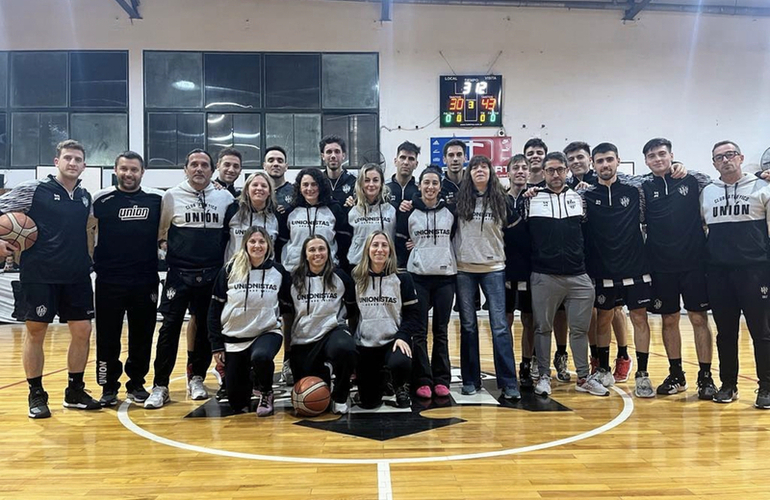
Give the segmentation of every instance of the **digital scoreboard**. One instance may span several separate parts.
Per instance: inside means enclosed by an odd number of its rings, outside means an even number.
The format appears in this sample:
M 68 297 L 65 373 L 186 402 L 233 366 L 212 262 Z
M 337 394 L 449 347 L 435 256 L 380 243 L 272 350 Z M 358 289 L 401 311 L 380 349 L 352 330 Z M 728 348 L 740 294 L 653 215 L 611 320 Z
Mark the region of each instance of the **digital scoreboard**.
M 440 128 L 455 127 L 502 127 L 502 75 L 448 75 L 440 77 Z

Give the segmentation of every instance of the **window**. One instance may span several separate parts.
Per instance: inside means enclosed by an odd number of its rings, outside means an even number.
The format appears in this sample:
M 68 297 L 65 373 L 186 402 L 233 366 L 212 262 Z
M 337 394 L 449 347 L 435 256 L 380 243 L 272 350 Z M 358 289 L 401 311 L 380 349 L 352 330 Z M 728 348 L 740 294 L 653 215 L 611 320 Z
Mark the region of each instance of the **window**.
M 70 107 L 115 108 L 126 108 L 128 104 L 128 56 L 126 52 L 72 52 L 70 56 Z
M 0 52 L 0 109 L 6 108 L 7 104 L 7 93 L 8 71 L 8 52 Z
M 373 54 L 324 54 L 322 58 L 323 62 L 323 107 L 330 109 L 376 109 L 378 105 L 378 77 L 377 56 Z
M 52 165 L 56 152 L 56 145 L 69 137 L 68 130 L 68 118 L 66 113 L 13 113 L 12 118 L 12 128 L 11 135 L 12 153 L 11 162 L 13 166 L 30 168 L 40 165 Z
M 200 53 L 188 52 L 145 52 L 145 107 L 150 108 L 200 108 L 202 104 L 202 58 Z
M 261 105 L 261 56 L 252 54 L 206 54 L 204 59 L 205 73 L 205 101 L 207 110 L 236 111 L 259 109 Z
M 204 147 L 204 113 L 149 113 L 147 124 L 148 135 L 146 148 L 147 152 L 146 159 L 148 166 L 165 167 L 183 165 L 187 154 L 192 149 Z
M 102 166 L 108 166 L 113 164 L 117 156 L 127 148 L 128 138 L 127 115 L 120 113 L 113 114 L 105 113 L 75 113 L 70 116 L 71 124 L 71 135 L 84 145 L 87 152 L 87 164 Z
M 11 103 L 12 107 L 41 108 L 45 107 L 64 108 L 68 105 L 67 92 L 67 52 L 13 52 L 11 56 Z
M 318 144 L 321 138 L 321 116 L 317 114 L 268 114 L 266 118 L 266 125 L 267 145 L 281 145 L 287 152 L 287 162 L 290 167 L 300 168 L 320 165 L 320 154 L 318 148 Z
M 300 55 L 266 54 L 265 59 L 266 108 L 291 108 L 298 109 L 319 108 L 320 98 L 320 59 L 318 55 Z
M 210 113 L 207 117 L 207 146 L 209 152 L 215 160 L 221 149 L 232 147 L 238 149 L 243 155 L 242 166 L 261 166 L 260 129 L 261 125 L 260 114 L 218 114 Z
M 347 149 L 347 160 L 349 165 L 360 166 L 371 162 L 380 163 L 380 154 L 378 136 L 378 119 L 376 114 L 369 114 L 332 115 L 326 114 L 323 121 L 323 135 L 338 135 L 346 141 Z
M 262 154 L 267 146 L 280 145 L 287 150 L 289 166 L 296 168 L 321 165 L 318 144 L 323 134 L 338 133 L 349 140 L 349 164 L 356 169 L 370 151 L 378 151 L 379 139 L 378 55 L 371 53 L 250 53 L 144 51 L 144 71 L 146 155 L 149 167 L 166 167 L 182 165 L 187 152 L 194 147 L 202 147 L 215 157 L 224 147 L 235 147 L 243 153 L 243 166 L 256 167 L 261 166 Z
M 115 156 L 128 147 L 128 51 L 20 51 L 16 52 L 0 52 L 0 111 L 0 165 L 12 168 L 32 168 L 42 165 L 52 165 L 56 146 L 60 141 L 72 138 L 83 143 L 87 152 L 87 164 L 94 166 L 112 166 Z

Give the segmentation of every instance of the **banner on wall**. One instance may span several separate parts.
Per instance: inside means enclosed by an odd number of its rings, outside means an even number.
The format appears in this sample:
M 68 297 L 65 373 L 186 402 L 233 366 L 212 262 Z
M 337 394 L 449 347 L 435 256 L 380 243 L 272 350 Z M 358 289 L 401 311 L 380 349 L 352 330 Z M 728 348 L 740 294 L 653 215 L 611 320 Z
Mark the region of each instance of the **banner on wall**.
M 445 144 L 451 140 L 456 139 L 462 140 L 468 146 L 468 159 L 476 155 L 484 155 L 491 159 L 494 168 L 498 177 L 506 178 L 507 174 L 506 164 L 513 155 L 511 137 L 488 136 L 486 137 L 433 137 L 430 139 L 431 147 L 431 163 L 445 168 L 446 165 L 443 158 L 443 148 Z

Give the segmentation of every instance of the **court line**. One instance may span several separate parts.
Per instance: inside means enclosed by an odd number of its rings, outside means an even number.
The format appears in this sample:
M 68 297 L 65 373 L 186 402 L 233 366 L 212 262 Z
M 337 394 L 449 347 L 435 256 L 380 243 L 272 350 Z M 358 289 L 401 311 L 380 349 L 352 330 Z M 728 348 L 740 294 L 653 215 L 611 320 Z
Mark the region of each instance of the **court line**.
M 188 451 L 226 457 L 253 460 L 305 464 L 360 465 L 365 464 L 380 465 L 446 462 L 453 461 L 500 457 L 552 448 L 594 437 L 610 430 L 618 426 L 628 419 L 633 412 L 634 404 L 631 396 L 615 386 L 611 387 L 623 400 L 623 408 L 619 414 L 610 421 L 598 427 L 576 435 L 553 441 L 515 448 L 493 451 L 441 456 L 383 459 L 295 457 L 264 455 L 223 450 L 185 443 L 159 436 L 139 426 L 131 420 L 128 410 L 132 404 L 125 400 L 118 409 L 118 418 L 122 425 L 135 434 L 157 443 Z
M 390 474 L 390 468 L 388 462 L 380 462 L 377 464 L 378 474 L 378 500 L 393 500 L 392 488 Z

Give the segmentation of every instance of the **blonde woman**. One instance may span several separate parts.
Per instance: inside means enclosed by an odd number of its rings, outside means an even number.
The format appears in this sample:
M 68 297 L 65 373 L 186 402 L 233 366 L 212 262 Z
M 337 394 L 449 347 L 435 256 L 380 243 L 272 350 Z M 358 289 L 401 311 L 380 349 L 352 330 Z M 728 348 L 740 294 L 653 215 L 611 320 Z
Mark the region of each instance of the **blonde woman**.
M 225 226 L 228 233 L 228 241 L 225 254 L 225 260 L 229 261 L 237 250 L 241 248 L 242 239 L 247 229 L 253 226 L 265 228 L 274 244 L 278 235 L 278 221 L 275 208 L 274 188 L 270 177 L 264 172 L 257 172 L 248 177 L 238 198 L 229 206 L 225 216 Z
M 396 210 L 389 202 L 390 191 L 384 182 L 384 174 L 380 166 L 372 163 L 363 166 L 358 175 L 355 186 L 356 200 L 349 199 L 346 205 L 352 204 L 348 214 L 348 222 L 352 229 L 352 241 L 347 256 L 351 268 L 359 263 L 362 256 L 364 244 L 369 234 L 376 230 L 385 231 L 394 241 L 396 232 Z
M 291 279 L 282 266 L 272 260 L 273 244 L 269 234 L 263 227 L 250 227 L 244 234 L 241 247 L 219 274 L 215 282 L 208 319 L 209 335 L 214 359 L 217 364 L 224 364 L 227 383 L 227 394 L 230 406 L 236 411 L 241 411 L 249 405 L 253 387 L 258 398 L 256 412 L 258 417 L 264 417 L 274 414 L 272 385 L 274 368 L 274 358 L 280 349 L 283 341 L 281 326 L 281 311 L 290 308 L 289 290 Z M 254 376 L 253 386 L 250 374 L 253 370 Z
M 389 369 L 396 395 L 396 406 L 407 409 L 411 404 L 408 382 L 410 378 L 412 361 L 411 338 L 419 329 L 420 314 L 416 292 L 410 274 L 398 272 L 393 242 L 387 233 L 377 230 L 367 236 L 360 263 L 353 269 L 353 276 L 356 286 L 356 301 L 359 312 L 359 321 L 354 334 L 359 355 L 357 378 L 359 390 L 360 406 L 364 408 L 374 408 L 382 403 L 382 386 L 381 373 L 384 366 Z

